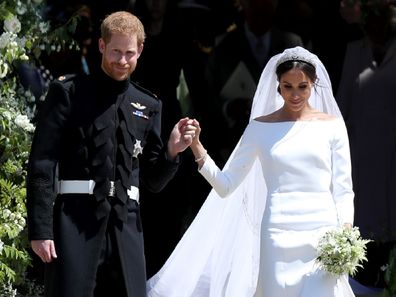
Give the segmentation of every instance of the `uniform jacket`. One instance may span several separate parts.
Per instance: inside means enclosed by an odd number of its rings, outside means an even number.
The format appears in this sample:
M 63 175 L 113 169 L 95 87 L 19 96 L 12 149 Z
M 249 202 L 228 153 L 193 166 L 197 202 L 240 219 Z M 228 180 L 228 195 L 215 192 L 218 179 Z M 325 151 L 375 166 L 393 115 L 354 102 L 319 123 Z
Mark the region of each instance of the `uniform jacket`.
M 91 76 L 71 76 L 61 77 L 53 82 L 48 92 L 47 99 L 40 112 L 30 154 L 27 183 L 27 202 L 29 239 L 54 239 L 58 258 L 48 266 L 52 287 L 48 296 L 82 297 L 89 296 L 93 289 L 96 270 L 110 212 L 114 212 L 117 219 L 117 224 L 115 230 L 128 296 L 145 297 L 145 270 L 143 242 L 138 202 L 128 198 L 128 190 L 132 187 L 144 186 L 154 192 L 160 191 L 174 175 L 178 167 L 178 161 L 174 162 L 167 160 L 166 149 L 161 140 L 161 102 L 149 92 L 129 81 L 114 81 L 102 72 Z M 94 194 L 57 194 L 56 169 L 59 180 L 95 180 Z M 110 181 L 114 181 L 116 197 L 109 197 Z

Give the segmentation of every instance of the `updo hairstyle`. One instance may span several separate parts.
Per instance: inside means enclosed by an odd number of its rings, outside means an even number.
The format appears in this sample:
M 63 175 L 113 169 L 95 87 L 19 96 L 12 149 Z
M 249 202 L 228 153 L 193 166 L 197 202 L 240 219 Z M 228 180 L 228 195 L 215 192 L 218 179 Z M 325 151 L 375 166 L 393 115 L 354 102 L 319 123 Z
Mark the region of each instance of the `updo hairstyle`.
M 303 71 L 315 85 L 317 78 L 315 66 L 308 62 L 300 60 L 288 60 L 278 65 L 276 69 L 277 80 L 280 81 L 282 75 L 290 70 L 295 69 Z M 278 91 L 280 94 L 280 88 L 278 85 Z

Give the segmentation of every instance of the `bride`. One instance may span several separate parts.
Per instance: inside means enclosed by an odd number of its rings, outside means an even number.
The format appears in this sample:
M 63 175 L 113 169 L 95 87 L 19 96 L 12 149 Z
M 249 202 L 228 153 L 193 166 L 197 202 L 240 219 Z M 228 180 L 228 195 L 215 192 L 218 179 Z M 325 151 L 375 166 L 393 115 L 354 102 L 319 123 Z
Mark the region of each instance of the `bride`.
M 253 100 L 250 121 L 224 168 L 220 170 L 210 157 L 199 138 L 201 131 L 198 121 L 194 120 L 195 132 L 191 146 L 199 171 L 207 180 L 213 188 L 194 221 L 160 271 L 149 280 L 147 291 L 149 297 L 306 297 L 310 296 L 333 297 L 348 297 L 354 295 L 348 283 L 347 276 L 335 277 L 322 270 L 315 264 L 317 243 L 325 232 L 339 226 L 352 227 L 354 211 L 349 144 L 344 122 L 333 96 L 327 71 L 316 55 L 300 47 L 294 47 L 271 58 L 263 71 Z

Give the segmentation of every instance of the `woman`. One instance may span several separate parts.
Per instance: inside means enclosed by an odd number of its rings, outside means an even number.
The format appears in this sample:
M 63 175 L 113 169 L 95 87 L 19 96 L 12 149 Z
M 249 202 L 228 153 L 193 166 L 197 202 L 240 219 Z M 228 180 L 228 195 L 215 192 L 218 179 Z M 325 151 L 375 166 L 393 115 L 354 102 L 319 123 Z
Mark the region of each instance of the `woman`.
M 336 278 L 319 269 L 315 262 L 318 240 L 329 229 L 344 225 L 351 227 L 353 222 L 353 197 L 349 146 L 345 126 L 331 91 L 331 85 L 326 70 L 317 57 L 301 47 L 286 50 L 269 61 L 262 74 L 253 102 L 250 122 L 222 172 L 214 163 L 199 140 L 200 128 L 196 120 L 197 131 L 191 146 L 201 173 L 214 188 L 195 220 L 162 269 L 148 283 L 150 296 L 206 296 L 303 297 L 307 296 L 336 297 L 354 296 L 345 276 Z M 227 198 L 222 200 L 218 196 Z

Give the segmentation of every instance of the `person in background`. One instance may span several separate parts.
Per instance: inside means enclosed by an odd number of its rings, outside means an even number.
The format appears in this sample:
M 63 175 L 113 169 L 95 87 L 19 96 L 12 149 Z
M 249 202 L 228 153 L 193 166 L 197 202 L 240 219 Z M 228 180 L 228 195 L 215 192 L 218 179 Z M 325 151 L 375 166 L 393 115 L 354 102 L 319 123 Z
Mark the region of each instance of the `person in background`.
M 249 119 L 251 100 L 263 69 L 270 57 L 281 52 L 288 47 L 303 46 L 303 41 L 298 35 L 278 28 L 275 23 L 276 12 L 278 4 L 278 0 L 239 0 L 241 20 L 236 25 L 234 29 L 218 37 L 215 45 L 208 59 L 206 71 L 206 75 L 208 94 L 205 98 L 205 105 L 208 111 L 201 121 L 207 132 L 204 137 L 209 148 L 213 153 L 213 158 L 222 166 L 227 159 Z
M 361 1 L 339 0 L 340 1 L 329 0 L 324 0 L 322 1 L 311 1 L 314 12 L 311 37 L 311 50 L 317 54 L 325 66 L 329 74 L 332 84 L 333 93 L 337 94 L 341 76 L 343 63 L 348 42 L 360 39 L 365 35 L 361 25 L 358 21 L 360 12 L 360 8 L 356 3 Z
M 174 177 L 180 162 L 178 154 L 186 149 L 191 142 L 191 137 L 183 138 L 184 126 L 192 121 L 185 117 L 175 125 L 165 146 L 161 138 L 162 103 L 150 92 L 131 81 L 130 76 L 137 66 L 137 62 L 142 52 L 145 38 L 144 26 L 135 15 L 125 11 L 119 11 L 109 15 L 102 21 L 99 47 L 102 57 L 100 71 L 91 74 L 61 76 L 51 84 L 44 104 L 41 108 L 29 158 L 27 184 L 28 233 L 32 249 L 45 264 L 45 297 L 84 297 L 89 296 L 146 297 L 146 278 L 143 236 L 140 215 L 139 188 L 145 187 L 154 192 L 160 191 Z
M 396 1 L 379 1 L 366 1 L 361 3 L 362 17 L 360 21 L 366 34 L 361 39 L 348 43 L 345 55 L 340 83 L 336 98 L 346 122 L 351 144 L 351 150 L 354 191 L 356 195 L 355 204 L 355 223 L 359 228 L 363 236 L 369 236 L 377 241 L 369 246 L 367 268 L 361 274 L 362 282 L 367 285 L 380 287 L 384 285 L 383 279 L 378 280 L 378 272 L 388 261 L 388 253 L 396 241 L 396 141 L 395 134 L 396 124 L 394 113 L 396 106 L 394 91 L 396 83 Z
M 196 119 L 193 123 L 197 131 L 187 130 L 184 135 L 192 138 L 191 148 L 200 172 L 213 188 L 197 216 L 162 269 L 148 281 L 148 296 L 153 297 L 189 296 L 266 297 L 354 296 L 346 275 L 336 277 L 315 265 L 318 242 L 326 231 L 340 227 L 352 228 L 354 215 L 354 196 L 352 185 L 349 143 L 346 127 L 333 95 L 327 71 L 317 56 L 301 47 L 294 47 L 272 57 L 262 73 L 254 98 L 249 122 L 236 147 L 221 171 L 200 141 L 201 127 Z

